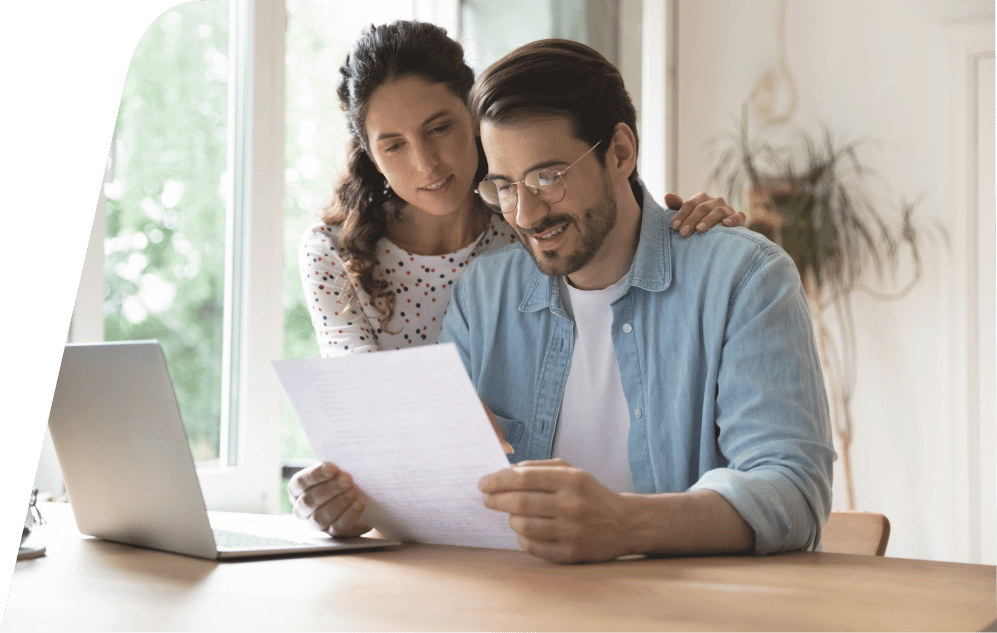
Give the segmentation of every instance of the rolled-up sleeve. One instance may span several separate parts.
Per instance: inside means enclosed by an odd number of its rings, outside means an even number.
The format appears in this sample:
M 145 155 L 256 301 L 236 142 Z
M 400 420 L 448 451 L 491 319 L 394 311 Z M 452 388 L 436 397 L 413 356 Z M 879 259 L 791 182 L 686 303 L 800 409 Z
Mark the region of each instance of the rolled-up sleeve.
M 716 407 L 717 445 L 729 466 L 706 471 L 690 489 L 710 489 L 722 495 L 754 529 L 756 554 L 816 548 L 830 511 L 832 467 L 835 456 L 831 441 L 828 403 L 807 303 L 793 262 L 785 253 L 774 248 L 758 259 L 732 293 L 728 309 L 718 377 Z

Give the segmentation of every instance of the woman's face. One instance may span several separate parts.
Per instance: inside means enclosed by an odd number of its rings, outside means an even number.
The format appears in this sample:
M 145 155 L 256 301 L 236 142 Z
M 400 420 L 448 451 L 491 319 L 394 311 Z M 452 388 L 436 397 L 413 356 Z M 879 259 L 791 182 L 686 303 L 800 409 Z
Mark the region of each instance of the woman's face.
M 477 145 L 470 112 L 463 101 L 444 84 L 430 82 L 418 76 L 406 76 L 390 82 L 376 90 L 369 101 L 366 122 L 366 130 L 372 159 L 395 193 L 410 205 L 434 215 L 470 213 L 473 208 L 473 190 L 478 161 Z

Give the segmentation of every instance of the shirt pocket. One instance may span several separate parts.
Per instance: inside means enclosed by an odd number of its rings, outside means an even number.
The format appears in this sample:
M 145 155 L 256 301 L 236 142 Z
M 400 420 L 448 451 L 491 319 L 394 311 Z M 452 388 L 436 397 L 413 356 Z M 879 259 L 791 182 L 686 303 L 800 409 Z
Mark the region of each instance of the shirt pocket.
M 505 440 L 511 444 L 515 450 L 521 438 L 525 427 L 524 423 L 518 420 L 507 417 L 493 411 L 498 421 L 503 433 Z

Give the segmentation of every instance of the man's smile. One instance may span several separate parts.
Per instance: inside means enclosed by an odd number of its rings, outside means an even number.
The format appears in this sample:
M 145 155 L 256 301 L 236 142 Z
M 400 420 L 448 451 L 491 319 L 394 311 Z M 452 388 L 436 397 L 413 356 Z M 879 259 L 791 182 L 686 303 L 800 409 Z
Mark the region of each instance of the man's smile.
M 551 218 L 546 221 L 537 229 L 524 229 L 517 227 L 518 232 L 524 241 L 530 240 L 538 248 L 550 248 L 560 241 L 564 235 L 565 231 L 570 225 L 572 220 L 562 215 L 561 217 Z
M 567 227 L 563 226 L 549 232 L 539 236 L 536 236 L 536 239 L 540 240 L 544 240 L 549 239 L 553 237 L 563 231 Z

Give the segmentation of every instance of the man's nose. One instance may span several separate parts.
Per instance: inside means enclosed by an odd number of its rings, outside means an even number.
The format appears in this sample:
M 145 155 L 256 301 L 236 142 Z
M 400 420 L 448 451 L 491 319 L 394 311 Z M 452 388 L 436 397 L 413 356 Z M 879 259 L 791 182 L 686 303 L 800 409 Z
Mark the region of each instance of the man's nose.
M 549 205 L 536 197 L 530 192 L 525 184 L 521 182 L 517 184 L 518 203 L 516 212 L 515 223 L 522 229 L 529 230 L 547 215 L 549 211 Z

